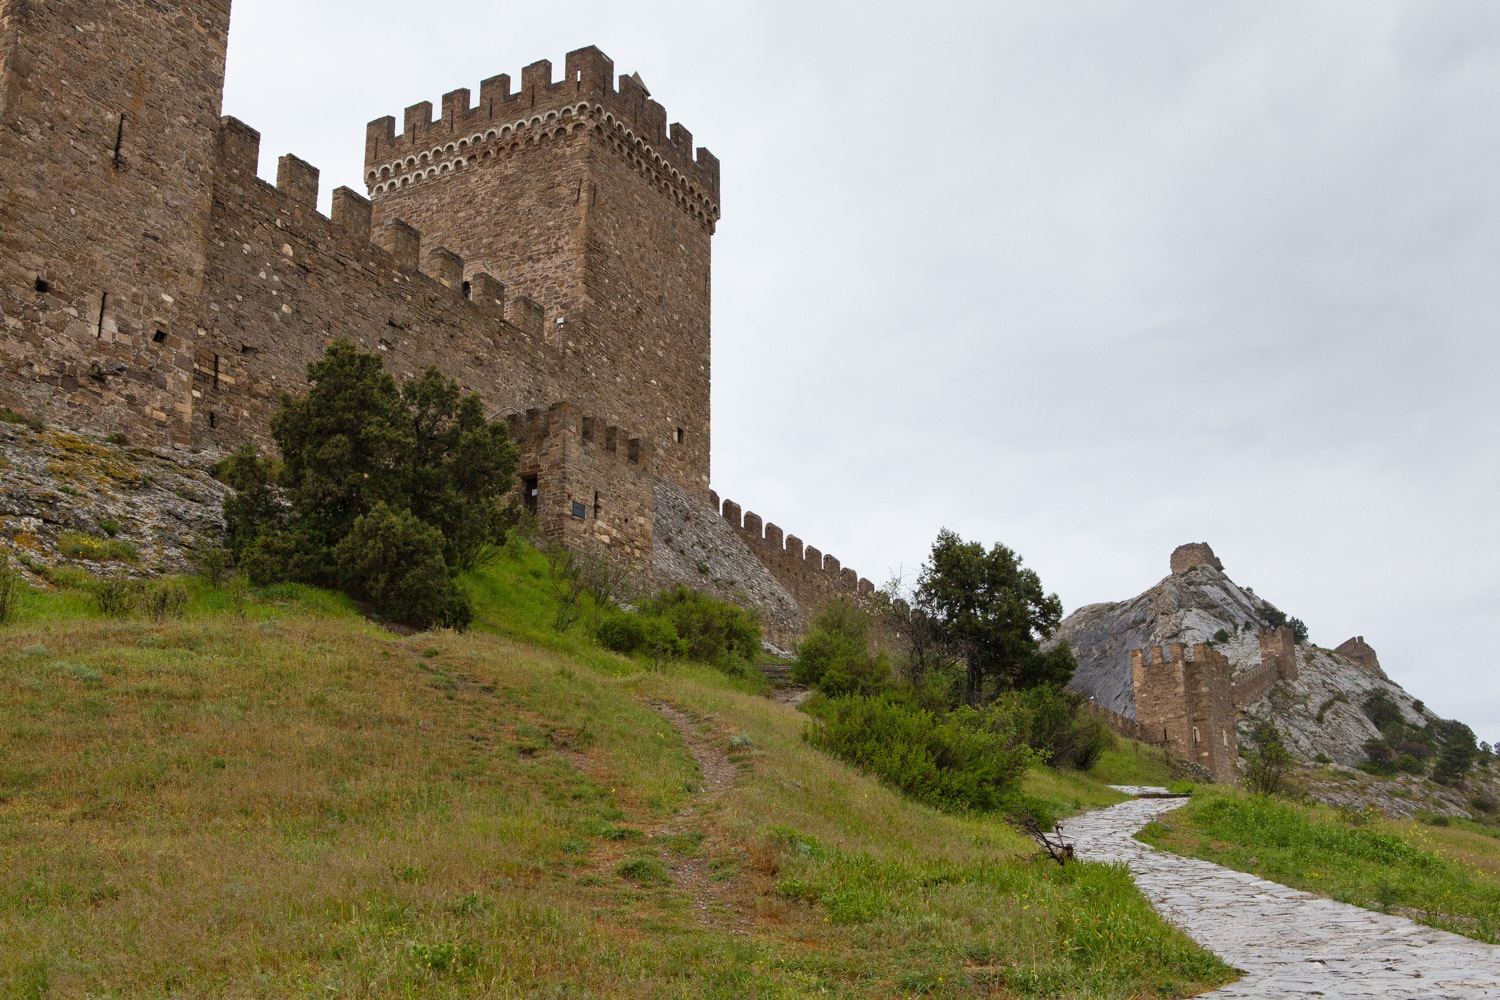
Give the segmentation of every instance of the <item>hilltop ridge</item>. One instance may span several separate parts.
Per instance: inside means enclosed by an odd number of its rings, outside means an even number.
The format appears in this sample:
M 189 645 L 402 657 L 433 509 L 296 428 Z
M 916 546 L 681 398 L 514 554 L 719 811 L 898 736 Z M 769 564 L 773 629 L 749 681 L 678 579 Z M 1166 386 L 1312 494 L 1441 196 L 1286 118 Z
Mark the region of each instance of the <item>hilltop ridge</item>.
M 1136 713 L 1130 658 L 1131 650 L 1153 646 L 1210 644 L 1228 660 L 1236 681 L 1263 665 L 1260 635 L 1286 619 L 1274 605 L 1233 580 L 1208 545 L 1197 543 L 1174 551 L 1169 575 L 1131 600 L 1080 607 L 1063 621 L 1052 640 L 1069 642 L 1080 664 L 1070 687 L 1107 709 L 1133 719 Z M 1438 718 L 1423 703 L 1386 675 L 1374 650 L 1361 635 L 1331 650 L 1306 642 L 1296 644 L 1297 677 L 1273 683 L 1268 691 L 1241 709 L 1238 725 L 1243 738 L 1260 719 L 1271 719 L 1282 730 L 1293 753 L 1305 760 L 1326 759 L 1352 767 L 1364 762 L 1364 743 L 1381 735 L 1359 707 L 1369 693 L 1383 690 L 1400 708 L 1407 722 L 1420 727 Z

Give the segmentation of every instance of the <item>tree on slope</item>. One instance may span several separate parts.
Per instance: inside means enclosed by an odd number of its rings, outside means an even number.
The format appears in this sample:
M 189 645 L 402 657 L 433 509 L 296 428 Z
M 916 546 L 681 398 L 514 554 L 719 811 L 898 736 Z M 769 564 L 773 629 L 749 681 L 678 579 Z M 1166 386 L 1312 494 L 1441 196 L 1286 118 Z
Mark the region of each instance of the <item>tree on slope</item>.
M 987 551 L 979 542 L 966 542 L 949 529 L 941 530 L 917 582 L 914 611 L 930 621 L 943 646 L 964 663 L 966 700 L 974 704 L 982 699 L 987 683 L 994 690 L 1026 689 L 1044 684 L 1066 686 L 1076 668 L 1076 660 L 1065 643 L 1045 652 L 1040 644 L 1054 632 L 1062 617 L 1062 605 L 1056 594 L 1047 595 L 1036 572 L 1023 567 L 1019 555 L 999 543 Z
M 477 395 L 462 396 L 458 386 L 433 367 L 401 388 L 383 368 L 380 356 L 361 352 L 347 341 L 339 341 L 307 369 L 311 388 L 301 397 L 284 396 L 271 430 L 282 456 L 277 463 L 259 457 L 252 445 L 240 449 L 220 466 L 220 477 L 237 492 L 226 506 L 227 539 L 242 569 L 257 583 L 290 580 L 340 588 L 371 604 L 382 616 L 419 627 L 467 624 L 471 609 L 451 577 L 460 569 L 472 567 L 486 547 L 503 540 L 509 513 L 501 499 L 510 489 L 519 459 L 502 423 L 486 421 Z

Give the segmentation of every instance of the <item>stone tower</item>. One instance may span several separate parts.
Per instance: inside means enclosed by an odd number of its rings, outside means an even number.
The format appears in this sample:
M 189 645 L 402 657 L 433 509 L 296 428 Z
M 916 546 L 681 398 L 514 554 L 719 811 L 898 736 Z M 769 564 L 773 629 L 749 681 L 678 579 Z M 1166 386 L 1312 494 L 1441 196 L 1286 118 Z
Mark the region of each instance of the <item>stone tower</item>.
M 1177 755 L 1205 767 L 1219 782 L 1237 782 L 1238 741 L 1235 729 L 1236 717 L 1228 659 L 1207 644 L 1197 644 L 1189 648 L 1180 642 L 1132 651 L 1131 657 L 1137 721 L 1151 740 L 1160 740 Z
M 672 125 L 636 75 L 613 79 L 613 61 L 592 46 L 569 53 L 560 82 L 546 60 L 525 67 L 517 90 L 507 74 L 482 82 L 477 103 L 468 89 L 447 93 L 438 116 L 428 101 L 406 109 L 400 135 L 391 116 L 368 126 L 365 173 L 376 232 L 399 221 L 420 230 L 427 256 L 450 254 L 464 259 L 465 279 L 485 272 L 506 285 L 508 294 L 537 301 L 547 316 L 546 347 L 571 373 L 570 403 L 643 434 L 660 473 L 706 497 L 710 480 L 710 245 L 719 213 L 719 162 L 680 125 Z
M 0 341 L 0 399 L 75 426 L 106 430 L 125 429 L 153 443 L 187 442 L 190 433 L 193 346 L 205 271 L 206 245 L 231 0 L 0 0 L 0 309 L 7 322 Z

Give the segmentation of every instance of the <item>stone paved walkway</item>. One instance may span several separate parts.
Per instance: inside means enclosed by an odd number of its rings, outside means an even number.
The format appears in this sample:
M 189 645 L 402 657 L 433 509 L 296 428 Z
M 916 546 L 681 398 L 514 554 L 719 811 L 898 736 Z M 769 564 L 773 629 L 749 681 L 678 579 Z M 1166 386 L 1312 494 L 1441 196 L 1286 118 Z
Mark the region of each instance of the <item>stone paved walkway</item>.
M 1500 948 L 1389 916 L 1314 896 L 1210 863 L 1159 852 L 1134 839 L 1134 834 L 1153 818 L 1182 804 L 1180 799 L 1139 799 L 1077 817 L 1063 824 L 1064 834 L 1083 860 L 1127 863 L 1139 887 L 1161 913 L 1226 962 L 1246 973 L 1240 981 L 1203 996 L 1217 998 L 1333 997 L 1408 1000 L 1500 998 Z

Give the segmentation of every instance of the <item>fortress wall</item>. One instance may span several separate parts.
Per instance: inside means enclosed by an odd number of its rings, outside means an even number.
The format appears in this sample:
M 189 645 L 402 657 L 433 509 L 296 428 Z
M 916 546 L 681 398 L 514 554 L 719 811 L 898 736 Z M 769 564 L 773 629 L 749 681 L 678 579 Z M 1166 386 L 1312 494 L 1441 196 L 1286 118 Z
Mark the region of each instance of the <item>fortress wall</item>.
M 447 283 L 418 271 L 422 234 L 397 222 L 374 233 L 386 247 L 370 242 L 369 204 L 352 192 L 340 191 L 334 205 L 337 222 L 316 212 L 316 180 L 305 163 L 284 161 L 278 172 L 284 191 L 256 177 L 259 136 L 243 124 L 227 118 L 222 131 L 212 216 L 204 331 L 194 342 L 194 438 L 203 443 L 228 448 L 247 438 L 268 441 L 269 421 L 283 393 L 304 389 L 307 364 L 321 357 L 327 344 L 342 337 L 383 356 L 386 369 L 402 380 L 435 364 L 467 390 L 480 393 L 490 414 L 546 405 L 563 395 L 568 381 L 565 358 L 547 344 L 538 307 L 524 300 L 507 301 L 507 290 L 486 275 L 474 275 L 466 299 L 461 281 L 454 287 L 451 255 L 426 253 L 428 264 L 447 277 Z
M 804 612 L 810 615 L 832 597 L 841 596 L 856 600 L 873 595 L 876 589 L 869 580 L 860 578 L 854 570 L 843 568 L 838 559 L 802 542 L 797 536 L 785 536 L 781 528 L 773 524 L 763 524 L 761 517 L 753 512 L 742 514 L 742 509 L 735 501 L 723 500 L 722 516 L 746 542 L 776 579 L 798 602 Z M 719 507 L 718 494 L 710 494 L 711 503 Z
M 599 549 L 631 559 L 645 571 L 651 562 L 653 447 L 639 436 L 569 404 L 552 403 L 575 385 L 567 356 L 547 339 L 544 309 L 527 298 L 510 298 L 505 286 L 484 272 L 468 273 L 466 260 L 445 248 L 423 248 L 424 234 L 396 219 L 373 231 L 369 202 L 344 188 L 335 193 L 332 219 L 317 212 L 317 170 L 291 156 L 280 160 L 276 187 L 256 177 L 259 136 L 244 124 L 226 118 L 221 135 L 209 262 L 208 322 L 197 342 L 193 387 L 196 438 L 227 448 L 249 438 L 269 443 L 269 423 L 283 393 L 305 389 L 307 364 L 320 358 L 328 344 L 341 337 L 382 356 L 386 369 L 400 381 L 435 365 L 467 391 L 479 392 L 491 416 L 509 412 L 509 430 L 522 450 L 521 476 L 537 479 L 537 513 L 547 537 L 579 549 Z
M 1186 645 L 1174 643 L 1167 646 L 1133 650 L 1131 654 L 1137 723 L 1151 736 L 1151 741 L 1163 743 L 1176 755 L 1207 769 L 1218 781 L 1232 783 L 1238 780 L 1238 745 L 1228 659 L 1205 643 L 1192 646 L 1190 659 Z
M 1260 637 L 1261 665 L 1243 674 L 1233 683 L 1232 696 L 1234 705 L 1238 707 L 1248 707 L 1267 695 L 1279 681 L 1294 681 L 1298 679 L 1298 668 L 1294 633 L 1290 627 L 1284 626 L 1261 633 Z
M 1154 731 L 1137 720 L 1117 713 L 1091 700 L 1087 704 L 1090 711 L 1117 735 L 1144 743 L 1160 745 L 1164 742 L 1164 735 L 1159 729 Z
M 1232 698 L 1236 706 L 1247 707 L 1254 704 L 1266 696 L 1279 680 L 1279 673 L 1276 664 L 1263 662 L 1260 666 L 1246 672 L 1234 681 Z

